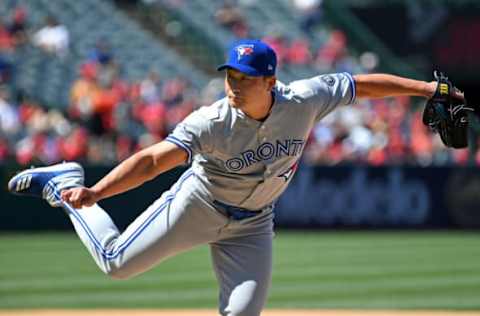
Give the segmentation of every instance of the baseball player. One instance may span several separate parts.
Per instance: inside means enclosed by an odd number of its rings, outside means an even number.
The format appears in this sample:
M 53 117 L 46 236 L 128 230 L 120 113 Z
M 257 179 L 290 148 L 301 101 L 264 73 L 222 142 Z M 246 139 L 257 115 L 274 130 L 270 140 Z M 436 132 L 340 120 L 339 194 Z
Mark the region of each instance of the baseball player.
M 225 97 L 209 106 L 205 106 L 193 112 L 164 140 L 135 154 L 121 163 L 91 188 L 84 187 L 84 172 L 79 164 L 72 162 L 23 171 L 9 181 L 9 190 L 20 195 L 31 195 L 43 197 L 53 206 L 61 206 L 69 216 L 78 235 L 101 270 L 115 279 L 127 279 L 148 270 L 165 259 L 202 244 L 210 245 L 213 266 L 219 285 L 219 311 L 221 315 L 259 315 L 266 301 L 271 279 L 273 226 L 273 210 L 275 202 L 287 187 L 292 178 L 310 132 L 316 123 L 337 107 L 352 104 L 357 98 L 378 98 L 403 95 L 430 97 L 434 94 L 437 83 L 418 81 L 386 74 L 352 75 L 345 73 L 328 74 L 284 84 L 275 78 L 276 54 L 268 45 L 258 40 L 241 40 L 232 46 L 226 63 L 217 68 L 225 71 Z M 168 170 L 186 163 L 192 165 L 169 190 L 165 192 L 121 233 L 109 216 L 96 202 L 132 189 Z

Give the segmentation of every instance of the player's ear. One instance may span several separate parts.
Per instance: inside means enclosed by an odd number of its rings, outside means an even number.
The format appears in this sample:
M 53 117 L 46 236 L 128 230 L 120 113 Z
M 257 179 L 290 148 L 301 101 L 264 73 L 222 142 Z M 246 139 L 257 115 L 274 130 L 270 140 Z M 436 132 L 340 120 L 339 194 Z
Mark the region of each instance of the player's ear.
M 268 90 L 272 90 L 274 87 L 276 83 L 276 77 L 274 76 L 266 76 L 265 79 L 267 81 L 268 87 L 267 85 Z

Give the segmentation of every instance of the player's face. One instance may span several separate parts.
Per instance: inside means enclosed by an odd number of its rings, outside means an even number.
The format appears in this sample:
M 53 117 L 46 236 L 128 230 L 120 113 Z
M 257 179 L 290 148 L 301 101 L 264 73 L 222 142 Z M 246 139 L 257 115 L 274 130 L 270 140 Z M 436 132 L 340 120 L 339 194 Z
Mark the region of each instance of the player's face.
M 240 108 L 250 105 L 258 104 L 259 99 L 263 98 L 267 98 L 270 93 L 272 87 L 270 81 L 265 77 L 259 77 L 249 76 L 239 71 L 232 69 L 228 69 L 226 73 L 225 84 L 225 92 L 231 105 Z

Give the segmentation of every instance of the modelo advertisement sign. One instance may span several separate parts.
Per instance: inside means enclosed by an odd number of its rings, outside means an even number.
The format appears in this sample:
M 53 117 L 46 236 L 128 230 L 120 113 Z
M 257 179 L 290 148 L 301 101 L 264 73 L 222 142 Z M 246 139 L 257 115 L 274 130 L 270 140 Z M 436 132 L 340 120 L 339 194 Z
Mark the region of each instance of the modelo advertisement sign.
M 391 168 L 356 167 L 322 167 L 301 165 L 288 188 L 277 203 L 275 210 L 275 224 L 277 228 L 340 228 L 344 227 L 367 228 L 442 228 L 450 227 L 473 228 L 480 228 L 480 168 L 409 168 L 405 167 Z M 3 190 L 0 194 L 1 207 L 0 218 L 0 231 L 9 230 L 72 230 L 71 223 L 61 210 L 49 207 L 47 203 L 36 198 L 23 197 L 19 198 Z M 120 229 L 124 229 L 147 207 L 176 181 L 184 169 L 176 168 L 129 192 L 101 201 L 100 205 L 108 211 Z M 106 167 L 86 167 L 87 185 L 92 185 L 111 169 Z M 11 166 L 0 168 L 0 178 L 5 188 L 9 179 L 19 167 Z
M 298 170 L 290 186 L 276 204 L 275 221 L 277 226 L 290 227 L 365 227 L 396 228 L 407 227 L 414 228 L 427 227 L 432 228 L 461 227 L 480 227 L 480 170 L 475 168 L 409 168 L 329 167 L 312 167 L 304 166 Z

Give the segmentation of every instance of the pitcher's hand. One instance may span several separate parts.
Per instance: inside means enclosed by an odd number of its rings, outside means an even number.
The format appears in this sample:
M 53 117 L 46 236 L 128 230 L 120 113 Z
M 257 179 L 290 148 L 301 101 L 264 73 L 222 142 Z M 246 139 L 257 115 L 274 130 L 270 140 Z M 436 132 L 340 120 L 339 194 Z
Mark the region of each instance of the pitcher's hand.
M 63 200 L 71 205 L 75 208 L 80 208 L 84 206 L 91 206 L 99 200 L 98 196 L 96 192 L 88 188 L 84 187 L 77 187 L 69 189 L 61 191 L 61 196 L 62 200 Z

